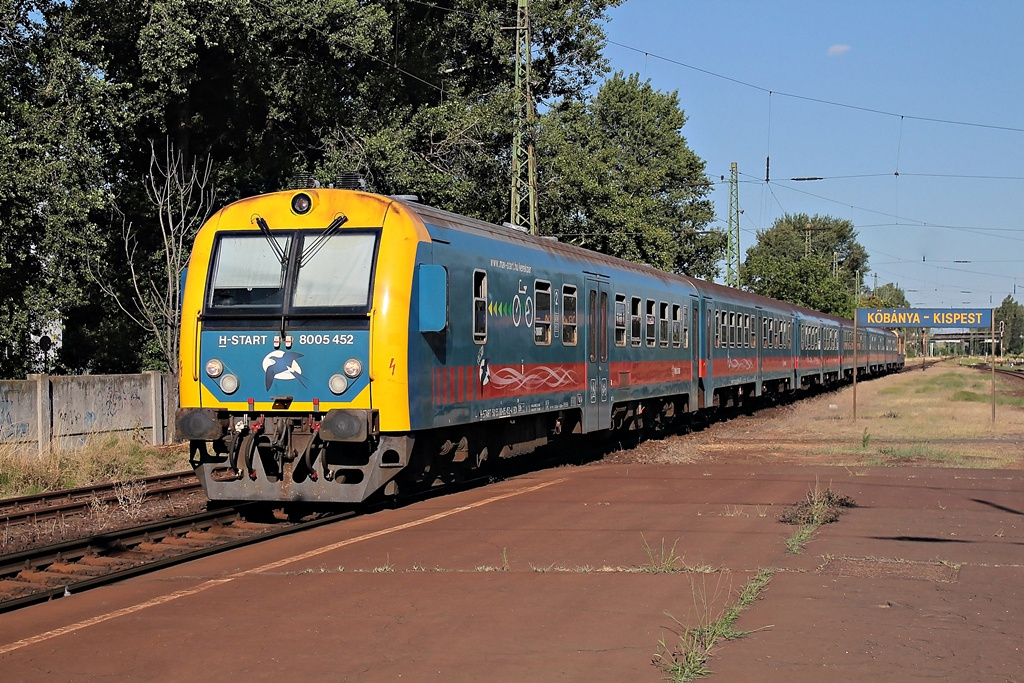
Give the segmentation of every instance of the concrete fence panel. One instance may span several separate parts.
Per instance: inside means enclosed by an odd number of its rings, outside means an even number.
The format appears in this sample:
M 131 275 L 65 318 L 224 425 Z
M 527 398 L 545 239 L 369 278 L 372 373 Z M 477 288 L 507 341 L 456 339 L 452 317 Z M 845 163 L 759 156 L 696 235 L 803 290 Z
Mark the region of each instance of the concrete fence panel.
M 73 447 L 83 444 L 89 437 L 97 435 L 121 435 L 156 445 L 165 443 L 168 436 L 168 422 L 173 419 L 174 407 L 171 400 L 172 378 L 157 372 L 148 372 L 143 374 L 67 376 L 30 375 L 27 381 L 6 380 L 0 381 L 0 444 L 35 445 L 41 454 L 52 446 Z
M 37 412 L 38 394 L 38 382 L 31 380 L 0 380 L 0 443 L 30 444 L 39 442 Z

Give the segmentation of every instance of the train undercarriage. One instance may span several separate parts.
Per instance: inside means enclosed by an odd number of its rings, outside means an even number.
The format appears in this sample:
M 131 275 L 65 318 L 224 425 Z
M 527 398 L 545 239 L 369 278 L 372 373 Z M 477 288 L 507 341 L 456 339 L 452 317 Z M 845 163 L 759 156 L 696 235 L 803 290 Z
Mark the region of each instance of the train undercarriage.
M 392 497 L 459 481 L 501 462 L 560 441 L 570 445 L 569 439 L 584 432 L 580 410 L 535 414 L 407 434 L 380 434 L 373 411 L 334 411 L 324 416 L 284 414 L 231 414 L 224 411 L 192 411 L 179 418 L 179 430 L 191 437 L 191 461 L 210 500 L 251 500 L 282 503 L 358 503 L 377 497 Z M 839 375 L 802 383 L 796 392 L 787 379 L 767 380 L 759 388 L 753 383 L 716 388 L 708 409 L 696 409 L 705 397 L 686 394 L 626 402 L 611 406 L 611 428 L 603 433 L 619 441 L 638 442 L 644 438 L 685 428 L 695 416 L 704 421 L 723 409 L 755 410 L 760 405 L 839 385 Z

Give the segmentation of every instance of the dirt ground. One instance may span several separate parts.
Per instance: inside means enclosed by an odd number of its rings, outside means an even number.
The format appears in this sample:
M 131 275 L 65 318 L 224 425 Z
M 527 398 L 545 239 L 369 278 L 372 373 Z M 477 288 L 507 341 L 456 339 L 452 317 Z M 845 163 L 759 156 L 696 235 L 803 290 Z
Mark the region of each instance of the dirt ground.
M 1008 383 L 993 427 L 989 406 L 966 395 L 985 391 L 969 370 L 939 366 L 858 385 L 858 420 L 854 423 L 849 389 L 641 446 L 589 466 L 551 469 L 267 542 L 0 617 L 0 670 L 5 681 L 200 680 L 423 681 L 657 681 L 669 677 L 666 665 L 731 615 L 730 630 L 706 647 L 707 681 L 1024 681 L 1020 616 L 1024 611 L 1022 414 Z M 801 527 L 781 523 L 781 515 L 820 489 L 835 491 L 852 502 L 835 523 L 812 526 L 792 553 L 791 543 Z M 763 579 L 753 599 L 744 602 L 742 590 Z

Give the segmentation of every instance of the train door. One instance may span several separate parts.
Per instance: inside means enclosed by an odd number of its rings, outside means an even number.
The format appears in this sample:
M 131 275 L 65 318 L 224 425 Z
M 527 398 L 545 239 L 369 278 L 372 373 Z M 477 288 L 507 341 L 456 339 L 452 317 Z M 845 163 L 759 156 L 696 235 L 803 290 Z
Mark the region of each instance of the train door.
M 764 337 L 762 334 L 762 328 L 764 316 L 761 308 L 757 307 L 752 317 L 753 325 L 752 336 L 751 341 L 755 348 L 755 371 L 757 376 L 755 382 L 755 396 L 760 397 L 763 391 L 763 363 Z
M 691 296 L 686 320 L 687 350 L 691 368 L 689 381 L 696 384 L 699 380 L 699 360 L 701 356 L 699 345 L 700 338 L 699 327 L 699 300 Z M 690 410 L 695 410 L 699 407 L 694 401 L 696 396 L 691 396 Z
M 712 330 L 713 320 L 712 300 L 706 298 L 705 305 L 701 307 L 702 323 L 700 327 L 701 340 L 699 352 L 700 359 L 699 364 L 698 394 L 700 398 L 699 407 L 704 408 L 710 407 L 713 402 L 712 372 L 713 368 L 713 337 L 717 330 Z
M 609 309 L 609 282 L 587 279 L 587 323 L 586 327 L 587 389 L 584 411 L 585 432 L 611 428 L 611 412 L 609 406 L 609 335 L 608 330 L 610 322 Z

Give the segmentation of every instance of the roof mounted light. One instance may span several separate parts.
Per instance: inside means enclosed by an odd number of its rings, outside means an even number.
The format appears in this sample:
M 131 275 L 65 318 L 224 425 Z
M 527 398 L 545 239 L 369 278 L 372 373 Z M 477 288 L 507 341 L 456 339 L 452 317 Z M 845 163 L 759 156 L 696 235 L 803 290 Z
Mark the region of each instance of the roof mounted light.
M 309 212 L 313 207 L 313 200 L 311 196 L 304 192 L 299 192 L 292 197 L 291 202 L 291 208 L 293 212 L 299 215 L 303 215 Z

